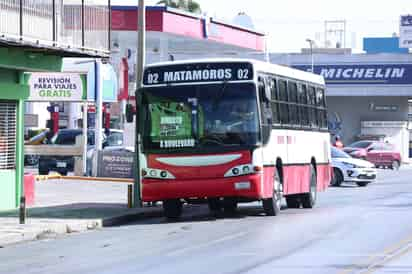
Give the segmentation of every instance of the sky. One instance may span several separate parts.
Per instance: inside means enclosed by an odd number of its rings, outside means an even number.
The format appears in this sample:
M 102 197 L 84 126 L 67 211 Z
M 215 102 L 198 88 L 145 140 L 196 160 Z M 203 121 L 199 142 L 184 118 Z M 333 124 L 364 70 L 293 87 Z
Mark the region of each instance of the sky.
M 328 45 L 335 45 L 340 40 L 346 47 L 353 48 L 354 52 L 362 52 L 362 37 L 388 37 L 399 33 L 399 19 L 400 15 L 412 14 L 412 0 L 406 0 L 298 0 L 256 0 L 252 1 L 240 0 L 196 0 L 207 15 L 231 22 L 239 12 L 243 12 L 250 16 L 257 30 L 267 34 L 268 40 L 268 47 L 271 52 L 299 52 L 301 48 L 307 48 L 309 44 L 306 39 L 315 40 L 317 46 L 321 47 L 325 45 L 325 29 L 327 34 L 326 39 Z M 136 5 L 139 0 L 112 0 L 112 5 Z M 154 5 L 159 1 L 145 0 L 146 5 Z M 339 21 L 334 24 L 330 21 Z

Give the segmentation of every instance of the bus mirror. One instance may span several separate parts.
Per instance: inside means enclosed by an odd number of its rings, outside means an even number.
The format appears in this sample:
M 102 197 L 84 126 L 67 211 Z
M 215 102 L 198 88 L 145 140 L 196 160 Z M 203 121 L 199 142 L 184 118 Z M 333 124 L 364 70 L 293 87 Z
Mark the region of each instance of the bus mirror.
M 125 115 L 126 117 L 126 121 L 129 123 L 133 122 L 134 116 L 136 113 L 136 111 L 132 104 L 127 104 L 126 107 L 126 111 Z

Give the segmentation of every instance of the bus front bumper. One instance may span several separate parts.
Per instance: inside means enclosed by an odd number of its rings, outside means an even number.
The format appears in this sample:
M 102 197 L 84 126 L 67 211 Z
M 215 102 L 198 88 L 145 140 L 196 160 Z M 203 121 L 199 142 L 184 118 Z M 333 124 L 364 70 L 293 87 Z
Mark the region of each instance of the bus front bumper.
M 147 179 L 143 179 L 142 186 L 142 200 L 145 202 L 158 201 L 170 199 L 189 198 L 234 197 L 238 197 L 254 199 L 260 199 L 262 191 L 261 186 L 261 174 L 254 174 L 250 175 L 224 178 L 196 179 L 191 179 L 181 180 L 177 179 L 169 180 Z

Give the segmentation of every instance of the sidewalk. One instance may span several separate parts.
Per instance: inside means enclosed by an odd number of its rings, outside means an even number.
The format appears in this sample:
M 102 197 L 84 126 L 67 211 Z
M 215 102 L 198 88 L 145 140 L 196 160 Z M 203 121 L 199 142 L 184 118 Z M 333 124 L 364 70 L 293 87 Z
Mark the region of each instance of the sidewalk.
M 57 180 L 36 182 L 35 191 L 35 206 L 28 208 L 26 224 L 22 225 L 19 224 L 19 214 L 18 210 L 6 212 L 0 212 L 0 247 L 2 247 L 24 241 L 28 241 L 50 237 L 62 234 L 78 232 L 101 228 L 107 226 L 121 225 L 142 218 L 158 217 L 163 215 L 160 207 L 150 207 L 131 209 L 127 209 L 127 184 L 104 182 L 72 181 Z

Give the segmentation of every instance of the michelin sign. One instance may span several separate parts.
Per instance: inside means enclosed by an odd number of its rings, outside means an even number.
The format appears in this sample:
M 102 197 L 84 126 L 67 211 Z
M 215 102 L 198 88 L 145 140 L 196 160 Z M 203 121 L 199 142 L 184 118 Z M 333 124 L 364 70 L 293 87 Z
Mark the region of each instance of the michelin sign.
M 412 85 L 412 64 L 363 64 L 359 65 L 355 64 L 356 65 L 318 65 L 314 67 L 315 73 L 324 77 L 327 84 L 339 84 L 362 85 L 366 84 L 387 85 Z M 305 65 L 301 66 L 298 65 L 293 67 L 303 70 L 310 70 L 310 66 Z

